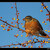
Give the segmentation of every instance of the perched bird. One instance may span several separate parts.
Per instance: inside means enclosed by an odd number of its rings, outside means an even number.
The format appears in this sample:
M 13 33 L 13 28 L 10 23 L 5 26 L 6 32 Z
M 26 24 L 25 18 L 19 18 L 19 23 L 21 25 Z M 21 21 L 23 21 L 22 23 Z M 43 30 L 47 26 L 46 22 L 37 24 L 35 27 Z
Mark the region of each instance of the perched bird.
M 26 16 L 23 20 L 25 21 L 25 28 L 26 34 L 37 35 L 37 37 L 40 33 L 43 37 L 44 36 L 50 37 L 43 31 L 43 29 L 41 25 L 38 20 L 30 16 Z

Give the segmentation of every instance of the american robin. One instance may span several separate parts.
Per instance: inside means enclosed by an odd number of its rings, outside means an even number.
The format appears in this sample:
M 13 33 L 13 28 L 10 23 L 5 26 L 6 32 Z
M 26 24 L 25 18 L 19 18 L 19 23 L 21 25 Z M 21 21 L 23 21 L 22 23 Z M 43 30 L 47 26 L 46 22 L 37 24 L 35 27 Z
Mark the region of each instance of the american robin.
M 25 26 L 24 24 L 26 33 L 27 34 L 31 35 L 29 34 L 33 35 L 37 35 L 37 37 L 40 33 L 43 37 L 44 36 L 50 37 L 43 31 L 43 29 L 41 25 L 38 20 L 30 16 L 26 16 L 23 20 L 25 21 Z

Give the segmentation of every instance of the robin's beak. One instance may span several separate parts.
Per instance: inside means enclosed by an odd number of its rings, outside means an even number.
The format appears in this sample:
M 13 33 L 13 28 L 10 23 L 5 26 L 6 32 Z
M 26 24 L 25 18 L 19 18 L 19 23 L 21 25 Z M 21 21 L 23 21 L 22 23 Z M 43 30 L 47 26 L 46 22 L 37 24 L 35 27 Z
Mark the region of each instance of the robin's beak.
M 23 18 L 23 22 L 25 19 L 26 18 Z

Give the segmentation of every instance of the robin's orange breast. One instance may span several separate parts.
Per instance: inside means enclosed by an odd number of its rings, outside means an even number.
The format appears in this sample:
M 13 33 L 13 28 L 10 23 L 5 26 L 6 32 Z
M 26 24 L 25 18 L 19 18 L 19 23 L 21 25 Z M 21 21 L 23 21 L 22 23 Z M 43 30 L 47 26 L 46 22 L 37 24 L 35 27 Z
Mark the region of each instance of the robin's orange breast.
M 35 30 L 39 30 L 39 26 L 37 22 L 36 21 L 33 21 L 25 23 L 25 28 L 30 30 L 34 29 Z

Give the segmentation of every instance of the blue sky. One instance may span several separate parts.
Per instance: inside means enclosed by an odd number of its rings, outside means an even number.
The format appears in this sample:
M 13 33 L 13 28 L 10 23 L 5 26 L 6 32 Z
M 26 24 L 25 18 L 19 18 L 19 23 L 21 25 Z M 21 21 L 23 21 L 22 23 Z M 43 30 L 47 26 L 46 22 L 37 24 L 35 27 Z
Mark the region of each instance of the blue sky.
M 42 23 L 44 19 L 44 18 L 48 18 L 48 16 L 46 16 L 47 12 L 45 9 L 43 9 L 43 7 L 41 6 L 41 2 L 17 2 L 17 9 L 19 11 L 19 23 L 23 23 L 24 26 L 25 22 L 22 20 L 24 18 L 28 15 L 32 16 L 33 18 L 36 18 L 40 23 L 45 31 L 47 27 L 49 27 L 49 22 L 47 20 L 46 23 L 48 24 L 46 25 Z M 17 32 L 18 30 L 17 28 L 12 28 L 13 30 L 11 30 L 8 32 L 7 30 L 4 31 L 3 28 L 1 26 L 4 23 L 0 21 L 0 46 L 3 46 L 3 45 L 10 45 L 11 44 L 14 43 L 14 44 L 18 42 L 22 43 L 22 42 L 28 41 L 29 39 L 28 37 L 25 37 L 26 36 L 26 33 L 23 33 L 21 31 Z M 15 9 L 15 2 L 0 2 L 0 15 L 2 17 L 2 20 L 7 21 L 10 25 L 11 21 L 13 21 L 14 23 L 13 25 L 15 25 L 15 22 L 16 20 L 12 20 L 12 18 L 16 18 L 16 9 Z M 44 39 L 47 40 L 48 38 L 41 38 L 41 37 L 36 37 L 36 36 L 31 37 L 34 38 L 35 37 L 38 38 L 39 40 L 44 40 Z M 50 10 L 50 2 L 44 2 L 46 6 L 47 4 L 48 8 Z M 36 44 L 34 44 L 34 47 L 37 48 L 40 45 L 40 43 L 36 43 Z M 49 48 L 50 47 L 50 43 L 49 43 L 44 46 L 44 48 Z M 16 38 L 14 37 L 15 34 L 19 34 L 18 38 Z M 19 27 L 25 30 L 25 28 L 22 28 L 22 25 L 19 25 Z M 40 12 L 41 9 L 43 10 L 43 12 Z M 21 34 L 23 35 L 23 37 L 21 37 Z M 50 34 L 48 32 L 45 33 Z M 6 27 L 6 30 L 8 27 Z M 13 8 L 11 8 L 13 6 Z M 29 44 L 31 46 L 31 44 Z M 42 8 L 41 7 L 42 7 Z M 27 47 L 28 47 L 28 46 Z

